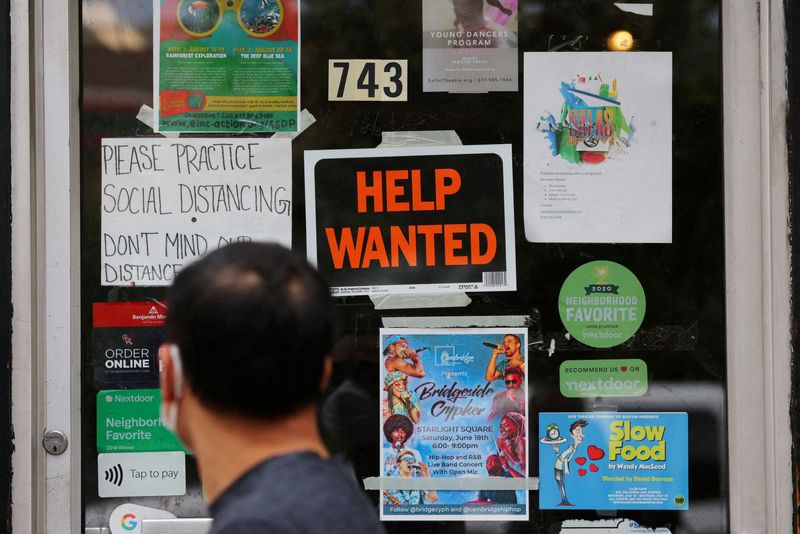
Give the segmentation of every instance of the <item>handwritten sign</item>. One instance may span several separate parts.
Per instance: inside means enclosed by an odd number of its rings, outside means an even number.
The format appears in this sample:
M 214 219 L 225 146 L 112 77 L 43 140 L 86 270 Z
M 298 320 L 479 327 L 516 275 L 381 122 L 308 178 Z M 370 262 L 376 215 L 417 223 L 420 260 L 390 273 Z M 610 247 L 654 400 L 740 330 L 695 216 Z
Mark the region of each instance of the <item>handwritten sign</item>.
M 212 250 L 233 242 L 272 241 L 291 246 L 291 140 L 239 139 L 120 139 L 103 139 L 101 150 L 102 181 L 101 202 L 101 283 L 105 286 L 167 286 L 184 265 Z

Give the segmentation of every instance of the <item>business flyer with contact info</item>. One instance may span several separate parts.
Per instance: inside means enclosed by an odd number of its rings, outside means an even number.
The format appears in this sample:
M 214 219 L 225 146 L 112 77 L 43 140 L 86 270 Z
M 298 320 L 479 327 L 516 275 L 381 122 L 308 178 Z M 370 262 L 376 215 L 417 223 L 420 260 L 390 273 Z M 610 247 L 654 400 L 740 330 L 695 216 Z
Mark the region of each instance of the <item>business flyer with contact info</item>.
M 408 480 L 389 489 L 381 486 L 381 518 L 387 520 L 526 520 L 528 516 L 528 495 L 526 490 L 492 489 L 449 490 L 446 483 L 435 489 L 421 488 L 414 482 L 426 479 L 451 479 L 453 488 L 458 488 L 459 479 L 498 477 L 508 479 L 526 479 L 528 475 L 528 401 L 526 373 L 527 331 L 519 328 L 433 329 L 380 329 L 381 377 L 380 381 L 381 449 L 380 469 L 383 477 Z
M 525 76 L 523 136 L 525 236 L 530 242 L 609 243 L 670 243 L 672 239 L 672 57 L 670 52 L 607 53 L 603 52 L 532 52 L 524 54 L 524 71 L 535 75 Z

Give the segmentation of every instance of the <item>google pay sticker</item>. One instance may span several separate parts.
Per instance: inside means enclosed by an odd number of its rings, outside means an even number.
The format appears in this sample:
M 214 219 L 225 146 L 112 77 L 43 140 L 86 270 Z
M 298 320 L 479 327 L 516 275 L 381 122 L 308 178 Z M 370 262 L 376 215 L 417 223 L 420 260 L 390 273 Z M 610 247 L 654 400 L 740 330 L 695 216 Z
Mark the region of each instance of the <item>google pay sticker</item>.
M 559 293 L 558 306 L 561 319 L 566 329 L 575 339 L 588 346 L 598 348 L 607 348 L 619 345 L 631 338 L 639 329 L 644 319 L 646 304 L 644 289 L 635 275 L 623 265 L 611 261 L 604 260 L 587 263 L 577 268 L 566 278 Z
M 142 389 L 138 390 L 110 390 L 100 391 L 97 396 L 97 453 L 126 452 L 184 451 L 175 435 L 163 427 L 160 415 L 161 392 L 157 389 Z
M 559 374 L 560 391 L 563 396 L 571 398 L 588 397 L 627 397 L 642 396 L 648 391 L 648 374 L 647 365 L 642 359 L 609 359 L 607 360 L 568 360 L 563 362 L 560 367 Z

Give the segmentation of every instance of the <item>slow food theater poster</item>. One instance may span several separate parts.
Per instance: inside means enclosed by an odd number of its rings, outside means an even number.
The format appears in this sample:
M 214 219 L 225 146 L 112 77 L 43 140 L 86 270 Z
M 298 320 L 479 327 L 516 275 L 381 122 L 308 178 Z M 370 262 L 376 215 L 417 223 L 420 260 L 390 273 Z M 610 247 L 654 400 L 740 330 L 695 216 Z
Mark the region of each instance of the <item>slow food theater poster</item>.
M 510 145 L 471 146 L 311 151 L 305 153 L 307 255 L 329 281 L 335 296 L 417 293 L 445 293 L 516 290 L 513 189 Z
M 383 478 L 404 478 L 403 488 L 381 490 L 381 518 L 391 520 L 525 520 L 528 516 L 528 491 L 505 488 L 457 490 L 460 481 L 469 478 L 497 479 L 517 482 L 528 477 L 528 447 L 527 332 L 523 329 L 482 329 L 382 329 L 380 335 L 380 434 L 381 451 L 380 470 Z M 443 479 L 436 489 L 424 488 L 424 481 Z
M 542 412 L 539 416 L 539 437 L 540 509 L 639 510 L 685 510 L 689 508 L 688 481 L 688 416 L 686 412 L 666 413 L 627 413 L 623 412 L 557 413 Z

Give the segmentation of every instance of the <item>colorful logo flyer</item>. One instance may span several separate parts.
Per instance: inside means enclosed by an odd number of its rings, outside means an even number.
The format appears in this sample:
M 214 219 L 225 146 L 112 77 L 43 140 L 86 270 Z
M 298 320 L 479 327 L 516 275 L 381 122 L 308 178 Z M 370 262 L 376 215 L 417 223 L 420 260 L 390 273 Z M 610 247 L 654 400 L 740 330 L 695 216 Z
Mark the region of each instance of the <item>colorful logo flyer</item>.
M 523 125 L 525 233 L 530 242 L 611 243 L 670 243 L 672 239 L 672 58 L 670 52 L 603 53 L 599 52 L 524 53 L 524 71 L 535 75 L 525 76 Z
M 491 91 L 518 91 L 518 0 L 490 0 L 486 2 L 470 0 L 427 0 L 423 2 L 423 92 L 479 93 Z
M 329 282 L 335 296 L 411 293 L 455 293 L 467 291 L 514 291 L 516 287 L 511 145 L 477 145 L 473 146 L 310 151 L 305 152 L 307 255 Z
M 630 339 L 639 329 L 644 319 L 646 308 L 646 300 L 643 287 L 634 274 L 623 265 L 607 260 L 588 262 L 574 270 L 565 280 L 560 291 L 558 303 L 560 317 L 566 329 L 577 340 L 590 347 L 605 348 L 616 346 Z
M 458 488 L 458 479 L 479 477 L 528 478 L 528 422 L 526 365 L 527 359 L 527 331 L 523 329 L 380 329 L 381 369 L 380 394 L 382 398 L 380 440 L 382 445 L 380 469 L 383 477 L 398 477 L 408 481 L 407 488 L 382 490 L 381 519 L 393 520 L 526 520 L 528 516 L 527 491 L 508 489 L 463 490 L 421 489 L 415 482 L 422 480 L 448 479 Z
M 122 303 L 93 303 L 93 326 L 91 339 L 94 364 L 94 376 L 95 386 L 99 388 L 159 388 L 159 373 L 158 350 L 164 339 L 163 324 L 166 317 L 166 308 L 163 304 L 155 302 L 126 302 Z
M 688 510 L 688 413 L 544 413 L 539 414 L 539 437 L 540 509 L 649 510 Z
M 298 126 L 299 86 L 299 2 L 295 0 L 154 0 L 154 105 L 157 119 L 154 130 L 164 132 L 228 132 L 232 133 L 296 131 Z

